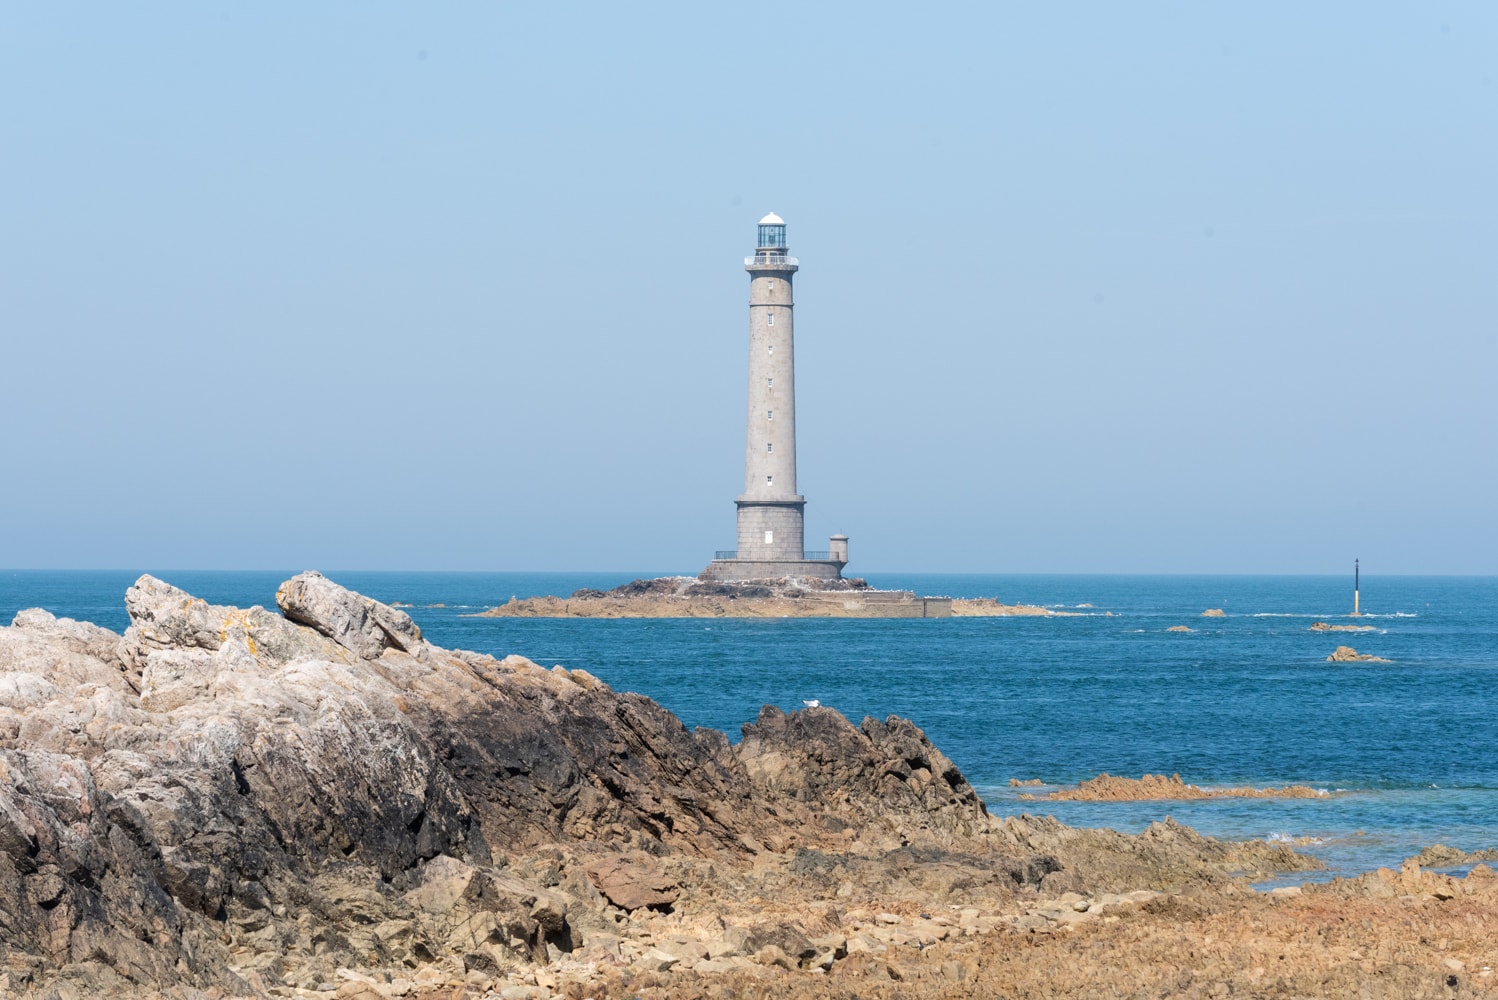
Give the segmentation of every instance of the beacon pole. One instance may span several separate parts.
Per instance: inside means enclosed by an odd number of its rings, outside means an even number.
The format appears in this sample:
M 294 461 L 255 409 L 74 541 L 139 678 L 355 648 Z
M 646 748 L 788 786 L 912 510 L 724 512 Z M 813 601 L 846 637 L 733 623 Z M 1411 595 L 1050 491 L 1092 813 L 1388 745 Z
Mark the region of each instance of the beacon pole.
M 1355 575 L 1354 598 L 1354 606 L 1353 617 L 1360 617 L 1359 604 L 1359 560 L 1355 558 Z

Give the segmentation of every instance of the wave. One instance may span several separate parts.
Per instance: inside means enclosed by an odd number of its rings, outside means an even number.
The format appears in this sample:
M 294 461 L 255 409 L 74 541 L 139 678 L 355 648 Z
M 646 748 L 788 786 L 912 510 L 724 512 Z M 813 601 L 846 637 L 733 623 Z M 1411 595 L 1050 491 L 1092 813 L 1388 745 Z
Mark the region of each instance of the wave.
M 1270 844 L 1284 844 L 1292 846 L 1308 846 L 1321 844 L 1325 842 L 1322 838 L 1314 836 L 1297 836 L 1281 831 L 1272 831 L 1263 839 Z
M 1331 620 L 1343 618 L 1351 618 L 1351 614 L 1341 613 L 1321 614 L 1299 613 L 1262 612 L 1250 614 L 1251 618 L 1286 618 L 1324 620 Z M 1363 613 L 1358 617 L 1365 618 L 1419 618 L 1418 613 L 1398 612 L 1380 614 L 1370 613 Z

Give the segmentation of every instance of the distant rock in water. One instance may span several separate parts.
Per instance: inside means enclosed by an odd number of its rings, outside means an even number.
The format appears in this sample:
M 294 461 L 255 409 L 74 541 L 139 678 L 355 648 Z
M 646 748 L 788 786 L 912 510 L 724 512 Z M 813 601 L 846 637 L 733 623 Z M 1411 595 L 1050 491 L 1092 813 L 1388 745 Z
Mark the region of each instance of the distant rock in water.
M 409 615 L 306 572 L 280 585 L 276 612 L 213 605 L 148 575 L 125 593 L 130 624 L 123 636 L 32 608 L 0 631 L 0 995 L 30 996 L 289 996 L 336 989 L 337 996 L 421 995 L 446 997 L 513 984 L 576 974 L 577 995 L 623 995 L 624 985 L 583 986 L 621 970 L 761 967 L 742 947 L 765 925 L 764 899 L 803 908 L 809 928 L 832 896 L 882 899 L 898 891 L 996 907 L 1024 892 L 1167 890 L 1228 884 L 1229 872 L 1269 872 L 1316 866 L 1283 846 L 1222 844 L 1173 825 L 1136 838 L 1025 817 L 995 821 L 961 773 L 913 723 L 896 717 L 853 724 L 833 709 L 763 710 L 736 747 L 718 730 L 691 730 L 649 697 L 614 691 L 587 672 L 432 646 Z M 786 922 L 761 934 L 766 962 L 833 964 L 849 950 Z M 649 916 L 670 910 L 682 940 L 657 937 Z
M 1309 627 L 1310 631 L 1323 632 L 1369 632 L 1376 631 L 1375 627 L 1371 625 L 1332 624 L 1322 621 L 1315 621 Z
M 1176 625 L 1167 628 L 1166 632 L 1183 633 L 1190 633 L 1196 631 L 1188 626 L 1180 625 Z
M 1370 654 L 1360 654 L 1353 648 L 1343 645 L 1337 647 L 1335 651 L 1326 658 L 1329 662 L 1374 662 L 1387 663 L 1393 661 Z
M 1040 798 L 1051 800 L 1094 801 L 1187 800 L 1219 798 L 1318 798 L 1326 796 L 1326 792 L 1301 785 L 1270 788 L 1229 787 L 1225 788 L 1203 788 L 1183 782 L 1179 774 L 1165 775 L 1145 774 L 1139 779 L 1118 777 L 1103 773 L 1072 788 L 1059 789 Z M 1035 795 L 1021 794 L 1022 799 L 1036 799 Z
M 1220 608 L 1212 608 L 1204 610 L 1201 614 L 1202 617 L 1225 617 L 1225 611 Z
M 1419 867 L 1452 867 L 1498 861 L 1498 849 L 1488 848 L 1470 852 L 1463 851 L 1440 844 L 1435 844 L 1424 849 L 1413 859 Z

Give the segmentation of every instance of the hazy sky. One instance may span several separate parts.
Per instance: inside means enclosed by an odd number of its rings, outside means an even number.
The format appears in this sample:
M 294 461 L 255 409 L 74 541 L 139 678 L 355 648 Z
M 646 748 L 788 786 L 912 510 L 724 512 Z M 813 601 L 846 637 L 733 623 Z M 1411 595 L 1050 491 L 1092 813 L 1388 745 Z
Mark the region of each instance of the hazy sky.
M 779 212 L 803 267 L 796 279 L 799 451 L 810 547 L 837 531 L 851 535 L 852 572 L 1344 572 L 1498 573 L 1498 390 L 1498 6 L 1478 3 L 1178 4 L 7 4 L 0 8 L 0 413 L 7 443 L 0 479 L 0 567 L 696 571 L 734 539 L 734 498 L 742 489 L 748 279 L 741 267 L 763 213 Z

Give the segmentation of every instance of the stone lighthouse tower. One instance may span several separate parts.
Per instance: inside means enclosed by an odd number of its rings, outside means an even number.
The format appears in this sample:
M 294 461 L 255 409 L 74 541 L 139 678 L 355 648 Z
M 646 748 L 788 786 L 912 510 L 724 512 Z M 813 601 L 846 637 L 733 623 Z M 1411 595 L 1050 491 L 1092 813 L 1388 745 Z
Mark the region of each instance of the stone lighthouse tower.
M 744 264 L 750 277 L 747 421 L 744 493 L 737 498 L 737 550 L 719 553 L 702 576 L 718 581 L 801 577 L 836 580 L 847 560 L 847 537 L 834 535 L 828 552 L 807 552 L 804 547 L 804 497 L 797 492 L 795 401 L 793 277 L 800 265 L 789 253 L 784 220 L 772 213 L 759 220 L 757 250 Z

